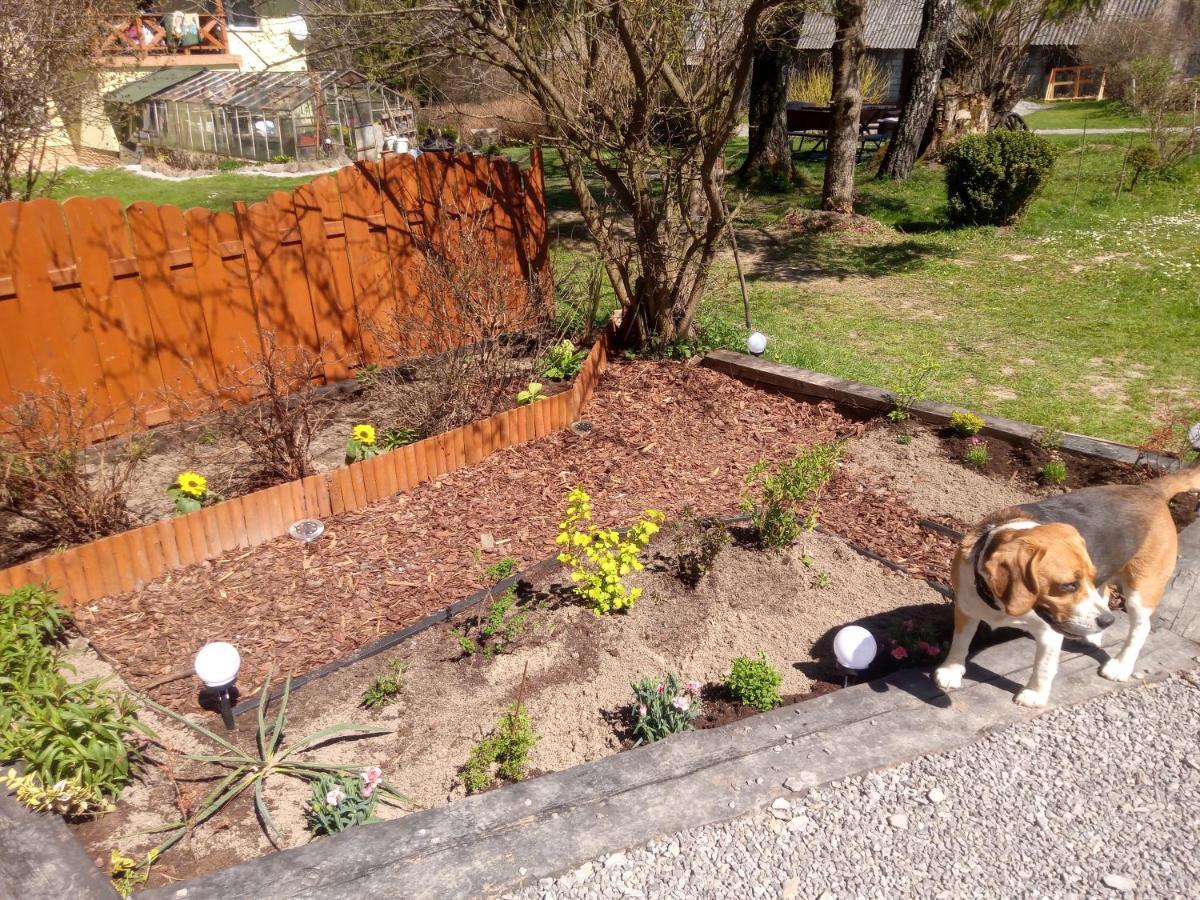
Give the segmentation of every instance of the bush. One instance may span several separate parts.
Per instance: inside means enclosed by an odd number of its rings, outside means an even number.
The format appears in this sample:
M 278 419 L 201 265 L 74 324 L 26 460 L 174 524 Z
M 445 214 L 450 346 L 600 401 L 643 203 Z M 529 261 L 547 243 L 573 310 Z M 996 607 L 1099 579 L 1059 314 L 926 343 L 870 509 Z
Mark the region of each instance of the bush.
M 0 760 L 24 763 L 25 778 L 9 777 L 9 784 L 28 805 L 74 815 L 104 809 L 128 782 L 141 754 L 128 738 L 136 730 L 151 734 L 136 719 L 132 700 L 103 688 L 103 680 L 95 678 L 70 685 L 59 670 L 70 667 L 62 661 L 58 640 L 68 619 L 51 592 L 39 587 L 27 586 L 0 596 Z
M 688 506 L 684 508 L 672 526 L 672 533 L 677 577 L 686 585 L 694 588 L 713 565 L 717 557 L 730 540 L 729 529 L 720 521 L 704 521 L 698 518 L 692 508 Z
M 576 349 L 575 345 L 567 338 L 552 347 L 543 359 L 539 360 L 537 364 L 540 375 L 551 380 L 564 380 L 575 376 L 579 371 L 587 354 L 586 350 Z
M 969 437 L 977 434 L 986 425 L 982 418 L 972 413 L 955 410 L 950 414 L 949 426 L 954 433 L 964 437 Z
M 701 711 L 700 693 L 701 687 L 698 682 L 691 681 L 681 686 L 678 676 L 670 673 L 660 680 L 647 677 L 630 685 L 634 693 L 633 716 L 634 722 L 633 731 L 639 743 L 649 743 L 677 733 L 692 730 L 694 721 Z
M 526 774 L 528 753 L 540 738 L 533 731 L 529 715 L 520 706 L 514 706 L 503 715 L 494 728 L 493 733 L 474 746 L 470 751 L 467 763 L 463 770 L 464 783 L 469 794 L 485 790 L 493 784 L 497 776 L 512 782 L 523 780 Z
M 376 821 L 375 812 L 379 799 L 379 792 L 375 790 L 375 781 L 355 774 L 325 772 L 312 785 L 312 795 L 306 811 L 306 820 L 311 833 L 318 836 L 335 834 L 355 826 Z
M 764 548 L 777 549 L 790 545 L 801 533 L 815 527 L 818 517 L 817 503 L 824 486 L 832 476 L 842 451 L 842 443 L 816 445 L 770 470 L 766 461 L 761 461 L 751 468 L 745 479 L 741 508 L 749 514 L 760 543 Z
M 1009 131 L 994 131 L 988 134 L 967 136 L 949 149 L 944 155 L 949 219 L 953 225 L 1007 225 L 1013 223 L 1024 213 L 1049 177 L 1053 167 L 1056 151 L 1051 143 L 1031 132 Z
M 782 681 L 782 676 L 770 663 L 763 652 L 757 658 L 741 657 L 734 659 L 731 664 L 731 671 L 725 683 L 737 701 L 763 711 L 769 710 L 783 703 L 777 689 Z
M 1128 155 L 1127 164 L 1132 174 L 1130 189 L 1136 187 L 1138 181 L 1155 172 L 1162 164 L 1162 158 L 1157 148 L 1149 144 L 1143 144 L 1132 149 Z
M 665 516 L 657 510 L 645 510 L 641 520 L 628 529 L 623 538 L 617 530 L 598 527 L 591 523 L 591 499 L 582 487 L 575 487 L 568 496 L 567 513 L 555 542 L 565 549 L 556 557 L 560 563 L 569 566 L 576 595 L 590 604 L 596 617 L 611 611 L 630 608 L 641 595 L 642 588 L 628 588 L 623 579 L 630 573 L 645 568 L 638 557 L 658 531 Z

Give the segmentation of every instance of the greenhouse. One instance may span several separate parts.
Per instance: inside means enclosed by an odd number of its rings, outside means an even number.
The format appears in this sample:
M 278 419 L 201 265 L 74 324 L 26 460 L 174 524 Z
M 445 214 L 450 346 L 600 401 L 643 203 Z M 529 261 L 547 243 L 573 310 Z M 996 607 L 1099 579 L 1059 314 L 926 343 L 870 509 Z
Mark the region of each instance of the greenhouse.
M 125 86 L 105 97 L 110 104 L 136 110 L 130 118 L 133 139 L 143 147 L 172 149 L 262 161 L 306 160 L 329 157 L 376 158 L 381 150 L 406 145 L 414 133 L 413 107 L 399 92 L 372 81 L 354 70 L 295 72 L 239 72 L 199 69 L 165 86 L 151 76 Z

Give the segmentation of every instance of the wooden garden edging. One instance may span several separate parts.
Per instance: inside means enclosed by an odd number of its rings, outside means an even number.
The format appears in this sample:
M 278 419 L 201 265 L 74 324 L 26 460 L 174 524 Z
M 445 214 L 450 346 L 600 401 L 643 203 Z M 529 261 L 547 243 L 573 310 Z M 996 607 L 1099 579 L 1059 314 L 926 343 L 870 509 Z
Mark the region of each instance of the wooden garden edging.
M 526 172 L 507 159 L 462 153 L 385 154 L 379 162 L 363 161 L 252 205 L 237 203 L 234 214 L 137 202 L 123 210 L 114 198 L 74 197 L 62 203 L 48 199 L 0 202 L 0 407 L 14 403 L 22 392 L 36 392 L 48 377 L 72 395 L 84 390 L 101 424 L 95 439 L 107 439 L 186 416 L 190 401 L 200 400 L 261 347 L 263 333 L 271 332 L 282 348 L 301 347 L 320 355 L 324 382 L 342 381 L 363 364 L 396 364 L 372 333 L 392 326 L 395 313 L 419 316 L 428 304 L 419 278 L 427 255 L 453 245 L 461 232 L 482 232 L 495 248 L 496 265 L 545 288 L 549 278 L 544 181 L 540 152 L 534 149 Z M 405 347 L 405 356 L 420 357 L 431 348 Z
M 60 592 L 60 600 L 68 609 L 104 596 L 132 590 L 167 572 L 211 559 L 227 552 L 253 547 L 286 534 L 292 522 L 307 518 L 325 518 L 358 509 L 484 459 L 496 451 L 524 444 L 568 427 L 590 400 L 598 379 L 608 366 L 609 329 L 595 342 L 570 390 L 529 405 L 522 406 L 344 467 L 221 502 L 194 513 L 165 519 L 0 571 L 0 593 L 27 584 L 45 584 Z

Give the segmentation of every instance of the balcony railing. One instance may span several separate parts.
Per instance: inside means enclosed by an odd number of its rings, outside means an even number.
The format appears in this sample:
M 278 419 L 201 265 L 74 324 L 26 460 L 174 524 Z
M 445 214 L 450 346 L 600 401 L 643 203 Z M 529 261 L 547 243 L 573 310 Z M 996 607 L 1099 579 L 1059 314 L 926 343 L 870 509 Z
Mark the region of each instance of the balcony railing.
M 111 33 L 102 44 L 101 56 L 111 56 L 228 54 L 229 49 L 225 16 L 205 13 L 193 14 L 181 20 L 173 19 L 171 13 L 159 14 L 146 13 L 122 18 L 110 24 Z

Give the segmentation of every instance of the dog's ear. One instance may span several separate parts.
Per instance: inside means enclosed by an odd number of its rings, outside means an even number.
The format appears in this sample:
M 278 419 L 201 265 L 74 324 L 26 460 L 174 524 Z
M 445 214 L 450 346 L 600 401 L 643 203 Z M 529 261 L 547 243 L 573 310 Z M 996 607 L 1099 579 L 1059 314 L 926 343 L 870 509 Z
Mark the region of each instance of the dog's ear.
M 1045 548 L 1032 545 L 1017 535 L 992 550 L 981 569 L 995 597 L 999 600 L 1009 616 L 1018 617 L 1027 613 L 1033 608 L 1040 591 L 1037 575 L 1037 566 L 1045 552 Z

